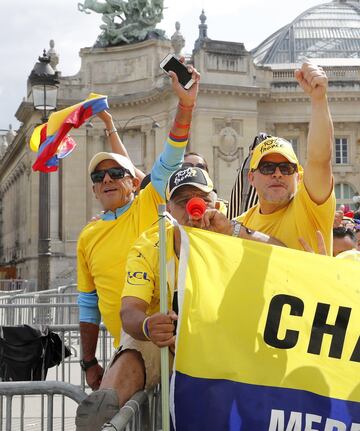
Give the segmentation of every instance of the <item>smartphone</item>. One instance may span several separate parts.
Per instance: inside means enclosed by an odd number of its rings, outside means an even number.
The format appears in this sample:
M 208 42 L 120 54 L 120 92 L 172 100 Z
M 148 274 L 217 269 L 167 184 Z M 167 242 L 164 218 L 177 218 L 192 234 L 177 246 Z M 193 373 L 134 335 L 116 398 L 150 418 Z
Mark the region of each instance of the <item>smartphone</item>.
M 174 54 L 169 54 L 160 62 L 160 67 L 167 73 L 171 71 L 175 72 L 178 78 L 179 82 L 185 89 L 189 89 L 195 82 L 192 78 L 192 74 L 188 72 L 187 67 L 176 58 Z

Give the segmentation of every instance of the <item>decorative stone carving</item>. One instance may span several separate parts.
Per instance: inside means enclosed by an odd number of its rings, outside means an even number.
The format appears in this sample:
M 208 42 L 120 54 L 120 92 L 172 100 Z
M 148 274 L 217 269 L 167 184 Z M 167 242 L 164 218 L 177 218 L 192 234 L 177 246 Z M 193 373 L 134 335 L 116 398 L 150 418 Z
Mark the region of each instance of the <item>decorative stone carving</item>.
M 49 44 L 50 48 L 47 52 L 48 57 L 49 55 L 50 60 L 50 64 L 54 70 L 55 71 L 57 70 L 57 66 L 59 62 L 59 56 L 57 52 L 55 50 L 55 44 L 54 40 L 50 40 Z
M 175 24 L 175 29 L 176 29 L 175 33 L 171 36 L 171 43 L 174 50 L 175 55 L 180 56 L 181 52 L 185 45 L 185 40 L 183 36 L 180 31 L 180 23 L 177 21 Z
M 85 0 L 84 3 L 78 3 L 79 10 L 88 14 L 90 10 L 102 14 L 102 18 L 103 24 L 99 27 L 102 31 L 97 40 L 95 46 L 100 47 L 104 47 L 137 42 L 152 38 L 165 38 L 165 32 L 154 27 L 163 19 L 163 0 L 129 0 L 126 2 L 123 0 L 108 0 L 104 3 L 97 0 Z
M 233 128 L 230 127 L 226 127 L 221 130 L 219 137 L 219 146 L 221 150 L 224 154 L 229 154 L 233 153 L 236 149 L 237 146 L 238 138 L 237 134 Z
M 149 76 L 149 60 L 147 56 L 144 55 L 133 58 L 123 59 L 120 61 L 110 61 L 106 62 L 100 61 L 93 63 L 91 72 L 92 76 L 91 80 L 92 84 L 109 84 L 129 82 L 145 79 Z
M 240 157 L 241 150 L 239 146 L 239 136 L 242 135 L 242 120 L 234 120 L 229 118 L 227 119 L 214 119 L 213 121 L 215 140 L 214 138 L 215 143 L 214 148 L 217 157 L 218 157 L 225 161 L 229 164 Z
M 194 50 L 196 51 L 197 50 L 201 48 L 205 42 L 209 39 L 207 35 L 207 29 L 208 27 L 206 23 L 207 18 L 203 9 L 201 14 L 199 17 L 201 24 L 199 24 L 199 34 L 198 38 L 195 42 Z
M 206 58 L 206 66 L 207 70 L 220 71 L 224 71 L 236 73 L 247 73 L 247 61 L 246 57 L 240 57 L 233 55 L 226 54 L 220 53 L 207 53 Z

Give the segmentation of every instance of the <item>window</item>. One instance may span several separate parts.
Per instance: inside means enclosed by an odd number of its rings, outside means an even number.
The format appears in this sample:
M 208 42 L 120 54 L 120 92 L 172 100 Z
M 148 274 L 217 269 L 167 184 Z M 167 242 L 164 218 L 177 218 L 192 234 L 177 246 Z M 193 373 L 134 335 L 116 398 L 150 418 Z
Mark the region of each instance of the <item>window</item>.
M 335 192 L 337 204 L 337 208 L 341 205 L 343 205 L 347 206 L 351 209 L 355 209 L 355 204 L 353 200 L 353 196 L 356 195 L 356 191 L 351 185 L 344 183 L 340 183 L 335 185 Z
M 335 163 L 338 164 L 347 164 L 349 163 L 348 150 L 348 142 L 347 138 L 336 138 L 335 141 Z

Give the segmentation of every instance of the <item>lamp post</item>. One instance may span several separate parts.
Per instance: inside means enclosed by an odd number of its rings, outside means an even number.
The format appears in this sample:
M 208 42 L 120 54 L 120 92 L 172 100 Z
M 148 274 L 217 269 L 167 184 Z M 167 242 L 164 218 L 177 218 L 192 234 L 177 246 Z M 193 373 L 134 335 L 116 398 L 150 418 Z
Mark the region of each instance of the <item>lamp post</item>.
M 50 240 L 50 181 L 49 174 L 40 171 L 39 184 L 39 213 L 38 246 L 38 290 L 44 290 L 49 289 L 50 281 L 50 259 L 51 255 Z M 34 109 L 42 112 L 42 123 L 47 121 L 49 112 L 56 109 L 57 95 L 59 83 L 57 74 L 50 65 L 50 58 L 46 54 L 45 49 L 42 56 L 38 60 L 30 74 L 28 81 L 31 87 Z
M 146 114 L 141 114 L 134 116 L 127 120 L 124 125 L 123 127 L 120 127 L 121 137 L 126 130 L 126 128 L 130 122 L 136 119 L 143 118 L 148 118 L 152 120 L 152 129 L 155 129 L 160 127 L 159 123 L 151 116 Z
M 122 141 L 124 139 L 124 135 L 126 131 L 127 126 L 134 120 L 141 118 L 148 118 L 151 122 L 151 130 L 148 123 L 145 131 L 140 125 L 140 131 L 143 132 L 143 137 L 145 138 L 145 142 L 141 141 L 141 163 L 146 172 L 149 167 L 149 163 L 153 157 L 150 156 L 151 152 L 150 148 L 151 144 L 151 131 L 160 127 L 160 124 L 150 115 L 144 114 L 140 114 L 132 117 L 125 121 L 124 127 L 118 126 L 119 130 L 119 134 Z M 155 141 L 154 144 L 154 152 L 153 156 L 155 156 Z

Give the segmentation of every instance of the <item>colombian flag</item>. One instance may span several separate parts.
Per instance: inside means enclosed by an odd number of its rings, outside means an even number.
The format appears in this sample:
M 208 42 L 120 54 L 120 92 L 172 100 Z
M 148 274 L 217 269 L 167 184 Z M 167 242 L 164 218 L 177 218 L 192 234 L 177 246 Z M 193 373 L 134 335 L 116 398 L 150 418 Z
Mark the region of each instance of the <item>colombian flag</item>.
M 87 99 L 82 102 L 51 114 L 47 123 L 41 125 L 35 128 L 30 140 L 30 148 L 39 154 L 38 155 L 32 167 L 34 171 L 50 172 L 58 169 L 59 159 L 66 157 L 74 148 L 77 143 L 67 134 L 71 129 L 80 127 L 84 122 L 94 115 L 108 108 L 107 96 L 91 93 Z
M 360 431 L 360 263 L 262 244 L 200 230 L 186 228 L 182 235 L 182 247 L 179 265 L 178 294 L 180 315 L 174 369 L 171 385 L 172 417 L 176 431 L 240 431 Z

